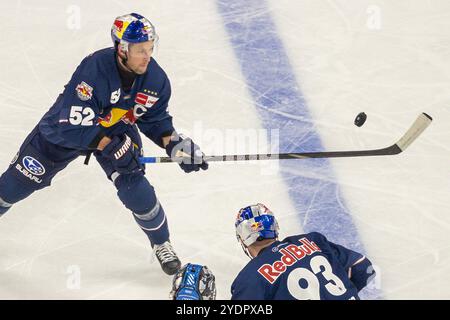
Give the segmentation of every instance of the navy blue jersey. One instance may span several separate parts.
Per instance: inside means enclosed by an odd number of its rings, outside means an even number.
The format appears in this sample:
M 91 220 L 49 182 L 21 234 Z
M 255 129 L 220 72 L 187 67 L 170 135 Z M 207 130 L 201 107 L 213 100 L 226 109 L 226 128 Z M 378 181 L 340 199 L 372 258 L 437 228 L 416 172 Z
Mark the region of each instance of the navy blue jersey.
M 39 124 L 39 129 L 48 141 L 64 147 L 81 150 L 95 149 L 101 139 L 105 136 L 113 136 L 127 131 L 127 127 L 135 123 L 144 134 L 157 144 L 162 146 L 161 136 L 170 135 L 174 129 L 172 123 L 172 119 L 167 110 L 171 92 L 170 83 L 166 74 L 153 58 L 149 63 L 145 74 L 137 76 L 132 87 L 129 92 L 123 92 L 114 48 L 107 48 L 98 51 L 85 58 L 78 67 L 50 110 L 44 115 Z
M 311 233 L 288 237 L 282 241 L 277 241 L 264 249 L 255 258 L 250 261 L 238 275 L 232 284 L 231 291 L 233 300 L 304 300 L 308 299 L 335 300 L 359 299 L 358 291 L 366 285 L 367 281 L 374 273 L 369 260 L 362 255 L 346 248 L 328 241 L 322 234 L 315 232 Z

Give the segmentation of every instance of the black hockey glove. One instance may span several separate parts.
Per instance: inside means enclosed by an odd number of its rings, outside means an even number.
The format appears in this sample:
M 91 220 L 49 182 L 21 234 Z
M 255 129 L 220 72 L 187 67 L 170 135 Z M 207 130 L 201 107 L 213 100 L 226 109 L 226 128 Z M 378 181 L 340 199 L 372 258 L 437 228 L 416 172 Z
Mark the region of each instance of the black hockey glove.
M 208 163 L 203 159 L 204 155 L 201 151 L 199 147 L 189 138 L 181 134 L 172 137 L 170 142 L 166 147 L 166 151 L 169 157 L 176 161 L 187 174 L 193 171 L 206 170 L 208 169 Z
M 143 170 L 143 165 L 140 163 L 139 158 L 140 152 L 131 139 L 128 135 L 125 134 L 120 136 L 115 136 L 110 143 L 106 146 L 102 152 L 104 156 L 111 160 L 114 168 L 119 174 L 128 174 L 136 172 Z

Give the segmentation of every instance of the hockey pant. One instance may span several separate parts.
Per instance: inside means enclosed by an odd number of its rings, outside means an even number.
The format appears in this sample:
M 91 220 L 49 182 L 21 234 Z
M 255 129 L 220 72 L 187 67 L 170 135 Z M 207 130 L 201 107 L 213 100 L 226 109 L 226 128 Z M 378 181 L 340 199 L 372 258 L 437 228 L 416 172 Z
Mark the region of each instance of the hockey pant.
M 12 205 L 26 198 L 36 191 L 51 185 L 52 178 L 72 161 L 84 153 L 80 151 L 63 147 L 49 143 L 39 132 L 37 126 L 25 140 L 8 168 L 0 177 L 0 216 L 10 209 Z M 110 161 L 98 152 L 94 152 L 95 156 L 109 179 L 114 183 L 119 197 L 125 207 L 131 210 L 136 221 L 148 237 L 152 245 L 163 243 L 169 239 L 168 223 L 163 209 L 156 196 L 155 191 L 142 172 L 132 174 L 118 175 L 113 169 Z M 127 133 L 141 149 L 142 143 L 138 131 L 134 125 Z

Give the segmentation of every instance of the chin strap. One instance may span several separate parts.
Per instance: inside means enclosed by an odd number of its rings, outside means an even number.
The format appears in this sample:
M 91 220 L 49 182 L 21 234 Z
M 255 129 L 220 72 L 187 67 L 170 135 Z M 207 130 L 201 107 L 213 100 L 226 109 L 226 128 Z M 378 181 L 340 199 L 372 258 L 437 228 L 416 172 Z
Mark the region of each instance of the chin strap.
M 132 71 L 127 65 L 128 58 L 127 56 L 127 52 L 125 52 L 125 57 L 121 56 L 119 56 L 123 65 L 127 67 L 130 71 Z
M 125 52 L 125 57 L 120 57 L 119 55 L 119 59 L 120 58 L 123 65 L 132 73 L 134 74 L 132 75 L 138 76 L 138 74 L 132 69 L 130 67 L 127 63 L 128 59 L 127 54 L 127 52 Z
M 128 54 L 128 45 L 125 46 L 120 43 L 117 43 L 115 49 L 116 47 L 116 54 L 117 54 L 120 61 L 128 70 L 136 76 L 138 75 L 135 71 L 130 68 L 127 63 L 128 59 L 127 52 Z M 125 57 L 119 55 L 119 46 L 121 46 L 121 50 L 125 53 Z

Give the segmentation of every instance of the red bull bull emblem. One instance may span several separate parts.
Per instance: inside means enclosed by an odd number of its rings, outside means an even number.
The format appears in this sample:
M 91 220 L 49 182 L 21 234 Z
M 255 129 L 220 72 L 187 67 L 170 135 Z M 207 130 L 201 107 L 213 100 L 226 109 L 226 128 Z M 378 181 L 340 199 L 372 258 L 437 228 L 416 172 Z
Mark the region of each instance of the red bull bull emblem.
M 251 230 L 254 231 L 259 231 L 263 229 L 262 223 L 260 221 L 258 222 L 254 222 L 251 226 Z
M 117 32 L 120 33 L 122 31 L 123 25 L 123 21 L 117 20 L 115 20 L 114 23 L 114 27 L 115 27 Z
M 77 85 L 76 90 L 78 96 L 80 100 L 85 101 L 86 101 L 92 98 L 92 96 L 93 88 L 83 81 L 79 84 Z

